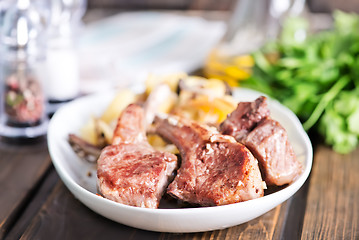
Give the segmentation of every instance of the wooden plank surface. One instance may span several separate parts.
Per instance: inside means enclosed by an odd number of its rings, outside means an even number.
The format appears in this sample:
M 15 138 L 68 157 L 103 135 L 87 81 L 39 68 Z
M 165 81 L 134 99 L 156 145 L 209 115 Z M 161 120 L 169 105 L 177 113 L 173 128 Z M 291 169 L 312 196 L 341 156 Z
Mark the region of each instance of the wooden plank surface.
M 358 183 L 359 157 L 359 150 L 345 156 L 337 154 L 325 146 L 319 145 L 315 151 L 314 164 L 310 179 L 296 195 L 286 202 L 264 215 L 245 224 L 222 230 L 202 233 L 182 234 L 159 233 L 140 230 L 122 225 L 107 219 L 91 211 L 76 199 L 72 195 L 58 178 L 56 173 L 52 168 L 52 173 L 46 175 L 44 183 L 37 192 L 36 196 L 30 199 L 43 199 L 32 201 L 24 212 L 33 212 L 30 214 L 24 214 L 25 220 L 21 217 L 12 229 L 26 230 L 22 235 L 22 239 L 42 239 L 50 237 L 52 239 L 97 239 L 106 236 L 107 239 L 204 239 L 297 239 L 301 237 L 305 239 L 358 239 L 359 235 L 358 226 L 358 210 L 359 188 Z M 12 167 L 18 165 L 22 172 L 26 172 L 23 168 L 30 170 L 29 163 L 37 163 L 34 159 L 43 157 L 47 158 L 47 151 L 39 146 L 18 150 L 14 147 L 1 148 L 0 168 L 2 166 L 1 177 L 10 177 L 3 173 L 17 170 L 13 167 L 5 171 L 4 159 L 18 159 L 21 152 L 26 153 L 23 157 L 23 161 L 13 161 Z M 8 235 L 9 239 L 16 239 L 20 232 L 12 230 Z M 52 187 L 54 182 L 58 182 L 54 190 Z M 12 215 L 12 210 L 17 208 L 13 208 L 7 211 Z M 43 168 L 39 167 L 39 172 L 44 172 Z M 0 207 L 3 213 L 7 208 Z M 37 205 L 35 210 L 30 206 Z M 44 203 L 39 211 L 40 204 Z M 34 219 L 28 218 L 35 215 Z M 3 187 L 5 182 L 1 181 Z M 2 195 L 1 200 L 5 199 Z
M 287 221 L 289 207 L 293 205 L 292 203 L 303 193 L 298 192 L 295 196 L 288 201 L 262 216 L 247 223 L 227 229 L 202 233 L 179 234 L 152 232 L 133 228 L 109 220 L 93 212 L 76 199 L 72 195 L 63 184 L 60 180 L 59 182 L 51 193 L 46 202 L 30 224 L 22 236 L 22 239 L 42 239 L 46 238 L 57 239 L 98 239 L 102 237 L 106 237 L 106 239 L 160 239 L 164 240 L 177 239 L 177 240 L 184 239 L 280 239 L 283 234 L 285 225 Z
M 50 239 L 54 240 L 73 239 L 129 239 L 158 239 L 159 233 L 144 231 L 122 225 L 105 218 L 97 214 L 89 209 L 75 198 L 67 189 L 61 181 L 59 181 L 46 202 L 26 230 L 20 239 Z
M 0 200 L 0 240 L 8 232 L 19 216 L 28 202 L 33 196 L 39 183 L 40 183 L 42 178 L 51 165 L 50 157 L 49 157 L 47 149 L 46 140 L 39 143 L 30 145 L 25 145 L 7 144 L 0 141 L 0 187 L 1 191 Z
M 60 180 L 58 175 L 52 166 L 49 171 L 45 174 L 44 178 L 45 178 L 41 185 L 36 192 L 35 196 L 30 200 L 28 202 L 23 212 L 19 215 L 18 219 L 14 225 L 6 235 L 5 239 L 19 239 L 23 234 L 26 229 L 34 217 L 36 216 L 43 205 L 47 200 L 54 187 Z
M 226 229 L 208 232 L 201 233 L 179 234 L 173 234 L 167 233 L 162 235 L 160 239 L 166 240 L 170 240 L 174 239 L 181 240 L 188 240 L 192 239 L 196 240 L 213 239 L 279 239 L 287 209 L 287 203 L 284 203 L 260 217 L 246 223 Z
M 302 239 L 359 239 L 359 149 L 347 155 L 341 155 L 334 152 L 328 148 L 320 145 L 316 150 L 314 160 L 314 164 L 312 169 L 310 185 L 308 192 L 307 204 L 304 219 L 302 234 Z

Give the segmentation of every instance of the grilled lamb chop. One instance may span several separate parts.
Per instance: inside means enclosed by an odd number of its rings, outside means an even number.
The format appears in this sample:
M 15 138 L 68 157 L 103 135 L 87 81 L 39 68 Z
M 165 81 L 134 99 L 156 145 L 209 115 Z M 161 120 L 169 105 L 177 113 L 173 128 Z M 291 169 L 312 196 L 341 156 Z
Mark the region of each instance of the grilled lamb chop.
M 170 153 L 155 151 L 147 141 L 145 130 L 145 116 L 143 108 L 134 104 L 130 104 L 123 112 L 118 121 L 114 134 L 113 144 L 104 148 L 99 158 L 98 163 L 97 171 L 99 190 L 104 197 L 114 201 L 128 205 L 149 208 L 157 208 L 171 176 L 177 165 L 177 157 Z
M 302 169 L 300 162 L 297 160 L 291 145 L 288 140 L 287 134 L 284 128 L 276 121 L 269 117 L 270 112 L 267 106 L 266 98 L 262 96 L 251 102 L 245 102 L 239 103 L 237 107 L 220 126 L 220 130 L 223 134 L 227 134 L 235 137 L 240 142 L 244 144 L 250 149 L 254 156 L 258 159 L 260 168 L 264 179 L 267 185 L 277 185 L 279 186 L 290 183 L 301 173 Z
M 250 132 L 244 141 L 244 143 L 258 160 L 265 180 L 268 185 L 277 185 L 279 186 L 290 183 L 295 180 L 297 176 L 301 173 L 302 167 L 300 163 L 297 159 L 291 145 L 288 140 L 287 134 L 284 128 L 275 120 L 268 118 L 259 123 L 259 124 L 255 129 Z
M 262 180 L 257 161 L 245 146 L 235 141 L 234 137 L 221 135 L 216 130 L 204 125 L 182 118 L 171 116 L 166 119 L 155 118 L 155 122 L 157 125 L 156 131 L 163 137 L 172 142 L 179 148 L 182 158 L 181 166 L 174 180 L 167 189 L 167 193 L 183 201 L 204 206 L 208 206 L 230 204 L 257 198 L 263 196 L 265 184 Z
M 240 102 L 235 110 L 228 116 L 226 120 L 222 122 L 219 129 L 222 134 L 230 135 L 234 137 L 238 142 L 242 142 L 251 130 L 263 119 L 269 116 L 270 113 L 267 107 L 266 97 L 262 96 L 258 98 L 253 102 Z

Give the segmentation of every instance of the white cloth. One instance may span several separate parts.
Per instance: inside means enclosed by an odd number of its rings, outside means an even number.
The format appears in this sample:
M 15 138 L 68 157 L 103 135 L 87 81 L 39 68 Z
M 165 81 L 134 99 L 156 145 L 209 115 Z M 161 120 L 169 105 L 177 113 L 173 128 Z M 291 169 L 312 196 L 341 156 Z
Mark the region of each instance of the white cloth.
M 131 84 L 143 82 L 149 73 L 164 74 L 176 72 L 184 72 L 189 73 L 203 65 L 205 59 L 209 53 L 221 39 L 226 29 L 226 24 L 222 21 L 209 21 L 199 17 L 188 16 L 159 12 L 148 11 L 144 12 L 134 12 L 122 13 L 87 25 L 78 39 L 81 86 L 81 91 L 87 93 L 115 86 L 126 86 Z

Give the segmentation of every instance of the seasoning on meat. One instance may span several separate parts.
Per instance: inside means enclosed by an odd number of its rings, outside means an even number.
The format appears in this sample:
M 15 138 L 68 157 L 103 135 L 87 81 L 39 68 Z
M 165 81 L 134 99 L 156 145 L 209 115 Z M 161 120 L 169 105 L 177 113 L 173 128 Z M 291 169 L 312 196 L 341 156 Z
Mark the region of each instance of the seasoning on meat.
M 279 186 L 293 182 L 296 178 L 301 173 L 302 169 L 300 162 L 296 158 L 295 154 L 291 145 L 288 140 L 287 134 L 285 130 L 277 121 L 268 118 L 262 121 L 255 129 L 250 132 L 244 142 L 247 147 L 252 151 L 253 155 L 257 157 L 265 180 L 268 185 L 277 185 Z
M 159 204 L 160 200 L 177 165 L 177 157 L 170 153 L 155 151 L 147 141 L 145 129 L 145 114 L 143 108 L 135 104 L 130 104 L 123 112 L 118 121 L 114 134 L 113 144 L 104 148 L 99 158 L 97 171 L 99 190 L 104 197 L 117 202 L 133 206 L 151 208 L 157 208 Z
M 270 112 L 267 106 L 266 98 L 262 96 L 251 102 L 245 102 L 239 103 L 237 109 L 231 113 L 225 121 L 221 125 L 220 130 L 223 134 L 227 134 L 235 137 L 240 142 L 246 145 L 258 160 L 263 177 L 267 185 L 277 185 L 279 186 L 293 182 L 296 178 L 301 173 L 302 169 L 301 163 L 297 160 L 288 138 L 286 130 L 280 125 L 280 123 L 270 118 Z
M 249 200 L 263 196 L 265 185 L 262 180 L 257 161 L 245 146 L 235 141 L 233 137 L 219 134 L 217 130 L 190 120 L 177 117 L 171 116 L 166 119 L 156 118 L 155 122 L 157 125 L 156 131 L 164 138 L 174 143 L 179 149 L 181 154 L 182 160 L 181 166 L 174 180 L 169 186 L 166 192 L 174 197 L 183 201 L 204 206 L 224 205 Z
M 227 119 L 222 122 L 220 126 L 220 133 L 233 136 L 238 142 L 242 142 L 247 135 L 261 120 L 269 116 L 270 113 L 267 107 L 266 97 L 262 96 L 251 102 L 242 102 L 238 103 L 237 108 L 233 112 L 228 115 Z

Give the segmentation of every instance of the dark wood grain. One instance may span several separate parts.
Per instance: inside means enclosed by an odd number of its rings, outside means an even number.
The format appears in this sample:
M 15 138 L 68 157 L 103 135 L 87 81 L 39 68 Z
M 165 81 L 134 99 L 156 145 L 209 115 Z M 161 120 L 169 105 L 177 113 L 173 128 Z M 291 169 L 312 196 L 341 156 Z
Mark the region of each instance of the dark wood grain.
M 22 239 L 41 239 L 45 237 L 51 237 L 51 239 L 98 239 L 104 236 L 108 239 L 210 239 L 221 239 L 225 238 L 232 239 L 279 239 L 282 234 L 288 212 L 288 207 L 295 197 L 262 216 L 247 223 L 230 228 L 222 230 L 201 233 L 177 234 L 153 232 L 137 229 L 120 224 L 107 219 L 93 212 L 77 200 L 72 195 L 61 182 L 59 182 L 37 215 L 30 224 L 22 236 Z
M 264 214 L 264 215 L 246 223 L 226 229 L 208 232 L 199 233 L 181 234 L 175 234 L 165 233 L 161 236 L 161 240 L 169 240 L 173 239 L 180 240 L 195 239 L 193 240 L 214 239 L 279 239 L 281 233 L 287 210 L 287 202 Z
M 45 140 L 39 143 L 30 145 L 26 145 L 6 144 L 0 141 L 0 187 L 1 191 L 0 200 L 0 239 L 3 238 L 15 222 L 34 193 L 44 174 L 51 165 L 50 157 L 49 157 Z
M 19 215 L 18 219 L 14 225 L 4 239 L 19 239 L 26 229 L 34 217 L 39 211 L 48 198 L 53 189 L 57 182 L 61 181 L 58 175 L 52 166 L 46 174 L 45 173 L 44 179 L 41 184 L 33 198 L 29 201 L 26 207 L 23 212 Z
M 281 234 L 279 239 L 300 239 L 301 234 L 302 230 L 304 215 L 306 207 L 307 201 L 307 196 L 310 179 L 310 175 L 305 183 L 293 197 L 288 201 L 289 205 L 285 218 L 285 220 L 282 224 L 282 231 L 279 233 Z
M 145 231 L 125 226 L 105 218 L 93 212 L 76 199 L 74 197 L 60 181 L 53 190 L 48 199 L 26 230 L 20 239 L 50 239 L 54 240 L 59 239 L 97 239 L 158 239 L 160 234 L 160 233 Z
M 320 145 L 316 150 L 314 160 L 314 164 L 312 169 L 310 185 L 308 192 L 307 204 L 304 219 L 302 234 L 303 239 L 359 239 L 359 149 L 347 155 L 341 155 L 334 152 L 328 148 Z

